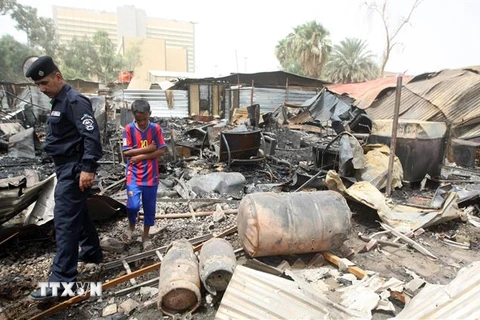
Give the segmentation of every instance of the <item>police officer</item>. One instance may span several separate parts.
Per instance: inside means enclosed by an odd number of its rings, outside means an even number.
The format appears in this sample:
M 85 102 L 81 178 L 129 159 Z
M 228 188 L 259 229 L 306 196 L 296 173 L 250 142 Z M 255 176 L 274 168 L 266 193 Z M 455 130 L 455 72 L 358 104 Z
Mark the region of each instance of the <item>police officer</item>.
M 98 161 L 102 155 L 102 149 L 99 128 L 94 116 L 90 100 L 72 88 L 64 79 L 59 69 L 50 56 L 43 56 L 34 61 L 26 72 L 26 77 L 30 77 L 44 94 L 50 98 L 51 108 L 47 123 L 47 134 L 44 148 L 47 154 L 54 159 L 57 181 L 54 196 L 55 200 L 54 217 L 57 250 L 51 270 L 49 282 L 75 282 L 78 274 L 77 267 L 78 259 L 85 262 L 98 263 L 102 261 L 103 255 L 97 232 L 88 211 L 87 204 L 88 193 L 93 184 Z M 40 300 L 52 297 L 52 288 L 47 288 L 45 296 L 39 288 L 30 294 L 33 300 Z M 63 290 L 60 286 L 59 293 Z

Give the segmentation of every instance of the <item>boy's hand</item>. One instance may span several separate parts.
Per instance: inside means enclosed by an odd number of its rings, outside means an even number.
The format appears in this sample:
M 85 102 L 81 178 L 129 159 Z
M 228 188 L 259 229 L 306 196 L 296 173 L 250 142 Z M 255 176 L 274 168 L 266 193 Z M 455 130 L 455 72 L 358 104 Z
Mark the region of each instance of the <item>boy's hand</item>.
M 146 151 L 151 152 L 155 151 L 157 148 L 155 141 L 152 141 L 152 143 L 144 149 L 146 149 Z
M 130 161 L 135 164 L 139 162 L 144 160 L 144 156 L 142 155 L 138 155 L 131 157 Z

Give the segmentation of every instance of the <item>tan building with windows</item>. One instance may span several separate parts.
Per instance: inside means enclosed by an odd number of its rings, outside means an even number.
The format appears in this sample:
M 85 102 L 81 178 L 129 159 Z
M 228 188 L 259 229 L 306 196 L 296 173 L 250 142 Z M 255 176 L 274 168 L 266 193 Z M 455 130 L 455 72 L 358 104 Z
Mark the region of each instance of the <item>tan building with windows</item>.
M 138 88 L 142 88 L 150 85 L 151 77 L 149 70 L 195 73 L 195 23 L 147 17 L 146 12 L 131 5 L 127 5 L 117 8 L 117 12 L 109 12 L 54 6 L 53 13 L 57 35 L 60 42 L 64 44 L 70 41 L 75 37 L 92 36 L 98 30 L 104 30 L 109 33 L 110 38 L 117 48 L 120 54 L 125 54 L 133 45 L 141 51 L 141 64 L 136 66 L 134 72 L 134 77 L 131 84 Z

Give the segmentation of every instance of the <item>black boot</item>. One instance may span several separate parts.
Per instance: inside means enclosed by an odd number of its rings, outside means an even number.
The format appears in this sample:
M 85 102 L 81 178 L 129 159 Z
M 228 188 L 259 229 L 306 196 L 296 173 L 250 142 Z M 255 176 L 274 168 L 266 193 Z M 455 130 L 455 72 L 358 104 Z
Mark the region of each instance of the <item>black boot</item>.
M 42 295 L 42 288 L 39 288 L 35 290 L 30 294 L 30 298 L 33 300 L 38 301 L 42 301 L 55 299 L 60 297 L 64 290 L 64 288 L 62 287 L 57 288 L 57 295 L 53 297 L 53 289 L 50 287 L 46 287 L 45 289 L 45 293 L 46 294 Z
M 102 262 L 103 260 L 103 255 L 102 251 L 96 251 L 98 252 L 91 256 L 89 256 L 85 255 L 82 251 L 80 251 L 78 256 L 78 260 L 79 262 L 90 263 L 98 264 Z

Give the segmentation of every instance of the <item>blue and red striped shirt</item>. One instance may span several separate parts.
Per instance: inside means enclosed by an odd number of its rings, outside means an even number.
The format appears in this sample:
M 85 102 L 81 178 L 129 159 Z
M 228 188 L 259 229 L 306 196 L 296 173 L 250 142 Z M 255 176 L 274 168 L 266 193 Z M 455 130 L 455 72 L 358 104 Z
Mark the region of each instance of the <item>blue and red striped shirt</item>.
M 159 149 L 166 146 L 161 128 L 158 124 L 150 122 L 147 128 L 143 131 L 137 128 L 134 121 L 125 127 L 123 135 L 123 151 L 134 149 L 147 147 L 155 141 L 158 150 Z M 136 164 L 127 159 L 126 172 L 126 182 L 128 185 L 149 186 L 153 186 L 158 185 L 159 180 L 158 159 L 155 158 L 141 161 Z

